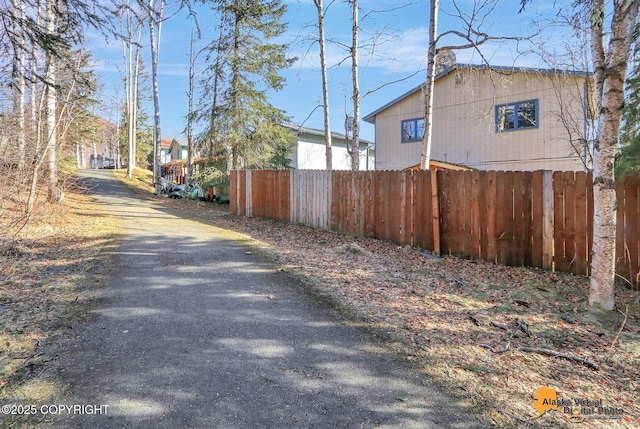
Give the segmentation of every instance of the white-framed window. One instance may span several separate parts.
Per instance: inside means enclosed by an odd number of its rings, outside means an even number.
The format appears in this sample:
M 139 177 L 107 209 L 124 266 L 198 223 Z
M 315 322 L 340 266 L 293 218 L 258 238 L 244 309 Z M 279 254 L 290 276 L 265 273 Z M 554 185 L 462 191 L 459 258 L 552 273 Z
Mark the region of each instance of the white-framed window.
M 529 129 L 538 127 L 539 104 L 537 99 L 498 105 L 495 106 L 496 132 L 510 131 L 517 130 Z
M 424 134 L 424 118 L 413 118 L 415 119 L 403 120 L 401 123 L 401 142 L 406 143 L 422 141 Z

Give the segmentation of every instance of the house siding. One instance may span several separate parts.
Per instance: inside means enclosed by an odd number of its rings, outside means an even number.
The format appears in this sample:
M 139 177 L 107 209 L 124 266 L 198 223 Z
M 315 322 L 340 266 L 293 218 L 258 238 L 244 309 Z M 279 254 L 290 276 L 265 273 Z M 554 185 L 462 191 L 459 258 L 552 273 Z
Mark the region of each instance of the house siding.
M 306 141 L 299 141 L 297 147 L 296 154 L 295 167 L 299 169 L 326 169 L 326 148 L 323 141 L 312 142 Z M 338 170 L 345 170 L 350 169 L 350 157 L 345 146 L 332 145 L 332 168 Z
M 406 168 L 414 165 L 420 162 L 422 147 L 422 142 L 400 143 L 401 137 L 401 121 L 422 117 L 424 114 L 424 101 L 422 95 L 422 91 L 418 91 L 398 103 L 393 105 L 376 116 L 375 130 L 376 152 L 375 170 L 393 170 Z
M 326 169 L 326 148 L 324 138 L 312 136 L 299 137 L 295 150 L 290 156 L 291 164 L 293 168 L 304 170 L 319 169 L 317 170 Z M 332 169 L 337 170 L 351 170 L 351 159 L 344 141 L 335 141 L 335 138 L 332 142 Z M 365 144 L 361 144 L 360 169 L 364 171 L 367 167 L 367 161 L 365 153 Z M 373 170 L 373 158 L 371 157 L 369 161 L 369 169 Z
M 438 79 L 435 86 L 432 143 L 432 159 L 464 165 L 483 170 L 537 170 L 542 169 L 584 171 L 584 165 L 581 158 L 571 146 L 568 132 L 559 118 L 559 112 L 563 109 L 571 120 L 574 135 L 583 132 L 585 123 L 583 103 L 585 77 L 521 72 L 510 74 L 498 74 L 476 69 L 458 69 Z M 424 109 L 422 90 L 418 90 L 375 115 L 376 135 L 376 169 L 402 169 L 420 162 L 422 142 L 400 143 L 402 120 L 422 117 Z M 499 132 L 495 128 L 495 105 L 536 99 L 538 103 L 538 122 L 536 128 Z

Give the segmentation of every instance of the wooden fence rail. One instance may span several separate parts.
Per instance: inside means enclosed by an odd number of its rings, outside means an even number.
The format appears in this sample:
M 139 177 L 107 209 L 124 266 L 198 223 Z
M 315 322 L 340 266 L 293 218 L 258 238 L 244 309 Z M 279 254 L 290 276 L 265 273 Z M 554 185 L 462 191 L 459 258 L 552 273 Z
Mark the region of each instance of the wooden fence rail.
M 394 241 L 402 245 L 418 246 L 437 253 L 484 260 L 511 266 L 528 266 L 589 276 L 593 228 L 593 198 L 591 173 L 576 172 L 426 171 L 417 170 L 353 172 L 352 171 L 232 171 L 231 180 L 231 212 L 242 215 L 268 217 L 342 233 Z M 628 177 L 617 184 L 618 205 L 617 216 L 617 273 L 638 287 L 640 264 L 640 250 L 638 238 L 638 220 L 640 216 L 640 175 Z

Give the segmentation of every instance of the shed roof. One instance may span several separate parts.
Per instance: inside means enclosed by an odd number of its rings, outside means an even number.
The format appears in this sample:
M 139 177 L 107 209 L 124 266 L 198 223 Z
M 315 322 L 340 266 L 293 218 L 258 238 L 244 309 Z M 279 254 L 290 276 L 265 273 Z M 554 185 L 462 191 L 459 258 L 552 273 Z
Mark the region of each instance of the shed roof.
M 301 134 L 306 134 L 316 136 L 323 138 L 325 135 L 324 130 L 294 125 L 284 125 L 282 126 L 296 133 Z M 331 134 L 332 138 L 345 140 L 345 136 L 343 133 L 333 132 L 332 130 Z M 360 144 L 373 145 L 373 142 L 365 139 L 360 139 Z
M 164 149 L 169 149 L 172 143 L 173 139 L 169 138 L 161 138 L 161 148 Z

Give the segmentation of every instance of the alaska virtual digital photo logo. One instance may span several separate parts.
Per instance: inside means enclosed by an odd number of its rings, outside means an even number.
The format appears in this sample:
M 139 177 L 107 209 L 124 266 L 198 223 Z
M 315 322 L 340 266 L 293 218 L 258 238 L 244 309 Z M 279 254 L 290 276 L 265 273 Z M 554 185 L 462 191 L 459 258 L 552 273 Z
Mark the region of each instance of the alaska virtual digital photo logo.
M 549 411 L 557 411 L 562 413 L 570 419 L 574 421 L 582 421 L 585 419 L 619 419 L 624 417 L 625 413 L 624 409 L 611 406 L 605 403 L 603 399 L 599 398 L 576 398 L 572 399 L 558 398 L 557 390 L 544 386 L 539 388 L 534 396 L 533 406 L 539 414 L 537 418 Z

